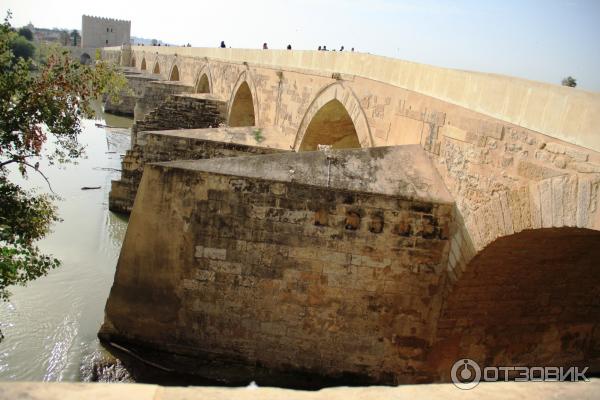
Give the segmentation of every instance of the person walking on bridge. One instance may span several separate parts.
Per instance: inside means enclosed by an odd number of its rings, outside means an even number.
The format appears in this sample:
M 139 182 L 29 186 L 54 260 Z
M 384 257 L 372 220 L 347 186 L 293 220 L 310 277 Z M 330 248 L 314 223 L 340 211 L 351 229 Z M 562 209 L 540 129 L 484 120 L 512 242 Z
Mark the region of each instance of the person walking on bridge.
M 221 41 L 220 48 L 226 48 L 225 42 L 223 41 Z

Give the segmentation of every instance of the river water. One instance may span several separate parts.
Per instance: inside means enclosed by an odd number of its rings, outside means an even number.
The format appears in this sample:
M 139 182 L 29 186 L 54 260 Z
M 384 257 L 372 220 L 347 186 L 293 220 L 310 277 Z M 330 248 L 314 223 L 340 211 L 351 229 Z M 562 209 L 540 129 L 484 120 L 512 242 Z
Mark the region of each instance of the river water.
M 53 189 L 62 199 L 56 202 L 62 222 L 55 224 L 51 233 L 38 244 L 46 254 L 52 254 L 63 262 L 60 267 L 25 287 L 12 287 L 10 302 L 0 302 L 0 328 L 6 337 L 0 344 L 0 380 L 59 381 L 73 381 L 90 380 L 94 363 L 107 356 L 95 337 L 103 318 L 103 309 L 112 284 L 117 260 L 127 225 L 127 220 L 108 211 L 108 197 L 111 179 L 118 179 L 121 157 L 129 147 L 130 139 L 127 129 L 113 129 L 97 127 L 96 123 L 128 129 L 132 120 L 99 113 L 97 120 L 84 120 L 80 141 L 87 146 L 87 158 L 79 161 L 78 165 L 67 165 L 62 167 L 43 165 L 42 169 L 49 178 Z M 40 192 L 48 192 L 48 187 L 42 178 L 31 172 L 28 180 L 22 181 L 16 173 L 12 175 L 13 179 L 20 181 L 24 187 L 37 187 Z M 96 190 L 81 190 L 85 186 L 90 187 L 101 186 Z

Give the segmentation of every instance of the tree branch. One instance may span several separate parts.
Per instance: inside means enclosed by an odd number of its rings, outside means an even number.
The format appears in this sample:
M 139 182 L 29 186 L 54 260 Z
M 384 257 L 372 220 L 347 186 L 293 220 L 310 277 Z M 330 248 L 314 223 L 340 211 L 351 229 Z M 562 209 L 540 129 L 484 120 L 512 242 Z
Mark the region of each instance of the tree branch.
M 53 189 L 48 178 L 47 178 L 45 174 L 40 171 L 37 167 L 30 164 L 24 161 L 18 161 L 19 163 L 29 167 L 33 169 L 37 172 L 43 177 L 47 184 L 50 190 L 53 194 L 56 194 Z
M 22 155 L 18 156 L 12 155 L 9 151 L 8 155 L 11 157 L 13 157 L 5 161 L 1 162 L 0 163 L 0 168 L 1 168 L 12 163 L 20 163 L 22 162 L 18 159 L 21 158 L 27 158 L 35 156 L 35 154 Z
M 1 168 L 12 163 L 17 162 L 17 161 L 18 160 L 12 159 L 2 162 L 0 162 L 0 168 Z

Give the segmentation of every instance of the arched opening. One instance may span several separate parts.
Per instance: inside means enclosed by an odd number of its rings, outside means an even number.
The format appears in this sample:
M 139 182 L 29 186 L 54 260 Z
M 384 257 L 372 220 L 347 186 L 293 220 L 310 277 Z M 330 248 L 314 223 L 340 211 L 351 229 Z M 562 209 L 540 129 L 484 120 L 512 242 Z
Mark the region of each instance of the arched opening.
M 174 65 L 171 72 L 169 80 L 172 81 L 179 81 L 179 71 L 177 66 L 175 65 Z
M 210 86 L 207 74 L 203 74 L 199 80 L 196 89 L 196 93 L 210 93 Z
M 80 63 L 84 65 L 88 65 L 91 64 L 91 56 L 87 53 L 83 53 L 80 57 Z
M 131 64 L 130 66 L 132 67 L 136 67 L 136 58 L 134 57 L 133 56 L 131 60 Z
M 145 70 L 147 69 L 146 65 L 146 61 L 145 58 L 143 58 L 141 64 L 141 70 Z
M 234 127 L 251 126 L 255 126 L 255 115 L 252 94 L 247 82 L 244 81 L 239 87 L 232 103 L 229 119 L 229 126 Z
M 471 358 L 482 366 L 589 366 L 591 374 L 600 372 L 600 266 L 600 231 L 566 227 L 529 230 L 495 240 L 473 258 L 444 301 L 438 327 L 437 342 L 431 352 L 433 357 L 440 361 L 437 366 L 439 374 L 448 381 L 452 364 L 460 358 Z
M 317 150 L 319 144 L 324 145 L 331 145 L 334 149 L 351 148 L 361 148 L 360 143 L 353 121 L 342 103 L 338 99 L 333 99 L 324 105 L 314 116 L 308 126 L 299 149 L 301 151 L 310 151 Z
M 153 70 L 153 74 L 160 74 L 160 67 L 158 63 L 159 62 L 156 62 Z

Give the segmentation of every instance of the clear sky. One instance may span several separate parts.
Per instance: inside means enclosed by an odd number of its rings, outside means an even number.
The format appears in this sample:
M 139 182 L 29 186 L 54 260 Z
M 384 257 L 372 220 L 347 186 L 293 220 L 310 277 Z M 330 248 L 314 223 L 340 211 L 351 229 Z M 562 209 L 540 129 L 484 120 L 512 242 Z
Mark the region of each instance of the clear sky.
M 132 36 L 158 39 L 175 44 L 189 43 L 197 47 L 215 47 L 223 40 L 231 47 L 260 48 L 265 41 L 272 48 L 283 48 L 289 43 L 296 49 L 315 49 L 320 45 L 327 45 L 328 49 L 354 47 L 360 51 L 445 67 L 498 73 L 559 84 L 563 76 L 572 75 L 577 79 L 580 88 L 600 92 L 600 0 L 389 0 L 197 0 L 193 1 L 63 0 L 40 1 L 20 0 L 2 0 L 0 11 L 13 10 L 13 25 L 20 26 L 30 22 L 39 27 L 81 28 L 81 14 L 132 20 Z

